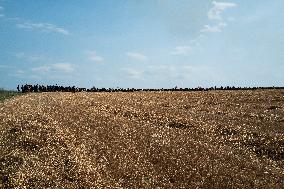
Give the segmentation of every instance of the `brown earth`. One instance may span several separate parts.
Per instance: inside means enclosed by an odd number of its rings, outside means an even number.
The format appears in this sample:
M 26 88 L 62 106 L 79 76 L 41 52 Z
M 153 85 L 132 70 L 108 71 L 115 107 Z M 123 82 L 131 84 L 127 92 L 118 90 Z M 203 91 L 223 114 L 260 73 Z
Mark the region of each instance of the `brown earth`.
M 0 103 L 0 188 L 284 188 L 284 90 L 257 90 L 255 91 L 221 91 L 199 92 L 153 92 L 117 93 L 54 93 L 28 94 Z

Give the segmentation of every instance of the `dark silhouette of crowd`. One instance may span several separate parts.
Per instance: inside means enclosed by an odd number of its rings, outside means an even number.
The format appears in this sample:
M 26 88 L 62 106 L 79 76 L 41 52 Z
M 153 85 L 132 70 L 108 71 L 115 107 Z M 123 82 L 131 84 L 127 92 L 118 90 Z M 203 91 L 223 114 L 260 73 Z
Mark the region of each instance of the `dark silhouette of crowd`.
M 80 88 L 73 86 L 72 87 L 70 86 L 67 87 L 55 85 L 46 85 L 48 86 L 40 85 L 32 85 L 26 84 L 24 85 L 19 86 L 18 84 L 17 89 L 20 93 L 20 91 L 24 93 L 33 92 L 75 92 L 73 93 L 78 92 L 86 91 L 86 88 Z
M 284 87 L 233 87 L 228 86 L 224 87 L 222 86 L 220 87 L 216 87 L 205 88 L 201 87 L 191 88 L 178 88 L 177 86 L 173 88 L 163 89 L 165 88 L 157 89 L 146 89 L 126 88 L 99 88 L 93 87 L 89 89 L 76 87 L 77 86 L 69 86 L 67 87 L 55 85 L 46 85 L 48 86 L 40 85 L 32 85 L 26 84 L 24 85 L 18 85 L 17 88 L 18 91 L 23 93 L 34 92 L 74 92 L 72 93 L 85 91 L 88 92 L 129 92 L 144 91 L 151 92 L 166 91 L 164 92 L 171 91 L 202 91 L 223 90 L 243 90 L 272 89 L 284 89 Z

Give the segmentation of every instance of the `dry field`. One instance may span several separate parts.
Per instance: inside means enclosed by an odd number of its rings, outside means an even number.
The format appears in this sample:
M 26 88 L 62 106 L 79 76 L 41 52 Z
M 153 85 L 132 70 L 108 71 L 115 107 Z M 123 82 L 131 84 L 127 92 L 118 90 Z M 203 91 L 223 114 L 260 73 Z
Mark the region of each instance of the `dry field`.
M 168 92 L 102 93 L 36 93 L 20 96 L 0 103 L 0 188 L 284 188 L 284 90 L 257 90 L 255 91 L 221 91 L 199 92 Z

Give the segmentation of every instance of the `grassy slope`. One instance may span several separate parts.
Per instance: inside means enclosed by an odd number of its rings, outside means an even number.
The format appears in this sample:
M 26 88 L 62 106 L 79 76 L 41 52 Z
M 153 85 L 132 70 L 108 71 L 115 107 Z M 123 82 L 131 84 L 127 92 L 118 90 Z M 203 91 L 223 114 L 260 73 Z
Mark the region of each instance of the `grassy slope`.
M 17 96 L 21 94 L 23 94 L 18 92 L 12 91 L 8 91 L 0 88 L 0 102 L 2 102 L 6 99 L 13 98 L 11 97 Z

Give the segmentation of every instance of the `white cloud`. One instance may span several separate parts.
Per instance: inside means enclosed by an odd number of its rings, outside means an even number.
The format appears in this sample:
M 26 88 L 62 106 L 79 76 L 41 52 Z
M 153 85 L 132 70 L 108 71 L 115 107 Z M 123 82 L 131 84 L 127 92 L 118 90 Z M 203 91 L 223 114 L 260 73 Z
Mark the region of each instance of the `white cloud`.
M 145 71 L 136 69 L 130 68 L 123 68 L 122 70 L 130 77 L 136 79 L 138 79 L 142 77 L 144 73 L 144 72 Z
M 175 66 L 167 65 L 152 65 L 147 67 L 146 74 L 151 77 L 161 78 L 166 77 L 171 78 L 174 73 L 175 75 L 176 71 L 177 71 Z
M 54 64 L 51 64 L 38 67 L 32 68 L 32 71 L 37 72 L 45 73 L 50 72 L 55 72 L 72 73 L 74 70 L 74 68 L 72 64 L 68 63 L 58 63 Z
M 74 71 L 73 65 L 72 65 L 69 63 L 58 63 L 56 64 L 52 64 L 51 66 L 54 71 L 64 72 L 66 73 L 70 73 Z
M 10 76 L 19 78 L 23 78 L 26 76 L 24 75 L 25 71 L 18 69 L 20 70 L 16 70 L 12 73 L 9 73 Z
M 18 28 L 30 30 L 39 30 L 45 32 L 52 32 L 59 33 L 65 35 L 69 35 L 70 33 L 69 31 L 61 27 L 59 27 L 55 25 L 48 23 L 35 23 L 29 22 L 25 21 L 27 22 L 19 23 L 16 25 Z
M 0 6 L 0 17 L 4 17 L 5 16 L 4 13 L 4 8 Z
M 28 54 L 21 52 L 20 53 L 16 53 L 15 55 L 17 58 L 33 62 L 40 61 L 42 61 L 46 59 L 43 55 L 37 54 Z
M 208 12 L 207 14 L 209 21 L 210 19 L 213 23 L 213 25 L 209 25 L 207 24 L 199 31 L 204 32 L 211 32 L 209 33 L 221 32 L 227 25 L 225 21 L 223 21 L 222 13 L 227 9 L 237 7 L 237 4 L 230 2 L 218 2 L 214 1 L 212 2 L 213 6 Z M 226 20 L 231 22 L 234 21 L 234 18 L 230 17 L 231 18 L 225 19 Z
M 87 52 L 89 60 L 93 61 L 97 63 L 102 63 L 104 60 L 104 58 L 98 55 L 97 54 L 95 51 L 89 51 Z
M 23 74 L 26 73 L 22 70 L 18 70 L 17 69 L 16 74 Z
M 1 65 L 0 63 L 0 68 L 14 69 L 15 67 L 16 66 L 5 65 Z
M 32 71 L 36 72 L 40 72 L 44 73 L 50 71 L 50 66 L 39 66 L 41 67 L 36 67 L 32 68 Z
M 42 23 L 44 22 L 35 23 L 28 20 L 23 19 L 18 17 L 5 17 L 4 8 L 0 6 L 0 17 L 4 17 L 6 18 L 4 19 L 8 21 L 12 21 L 17 25 L 15 26 L 21 29 L 32 30 L 38 30 L 43 32 L 52 33 L 50 32 L 58 33 L 64 35 L 69 35 L 70 33 L 68 30 L 62 27 L 60 27 L 50 23 Z
M 217 32 L 221 32 L 223 29 L 227 24 L 223 22 L 222 22 L 218 24 L 213 26 L 208 25 L 204 25 L 204 28 L 200 31 L 203 32 L 209 32 L 213 33 Z
M 207 15 L 210 20 L 222 20 L 222 16 L 221 15 L 225 10 L 229 8 L 233 8 L 237 6 L 237 4 L 229 2 L 219 2 L 213 1 L 212 4 L 213 2 L 213 7 L 208 11 Z
M 144 77 L 146 81 L 152 81 L 151 84 L 157 82 L 159 86 L 165 86 L 192 87 L 203 86 L 201 87 L 213 86 L 222 82 L 220 81 L 225 81 L 223 73 L 214 66 L 198 65 L 182 64 L 176 65 L 158 65 L 150 66 L 144 69 Z
M 126 55 L 128 57 L 135 60 L 140 61 L 144 61 L 148 59 L 147 56 L 144 55 L 144 54 L 136 52 L 127 52 Z
M 192 47 L 190 46 L 178 46 L 174 48 L 176 49 L 169 54 L 176 55 L 187 55 L 191 53 L 192 51 Z

